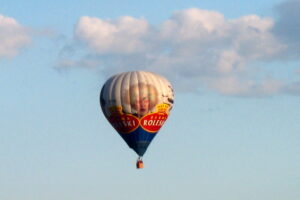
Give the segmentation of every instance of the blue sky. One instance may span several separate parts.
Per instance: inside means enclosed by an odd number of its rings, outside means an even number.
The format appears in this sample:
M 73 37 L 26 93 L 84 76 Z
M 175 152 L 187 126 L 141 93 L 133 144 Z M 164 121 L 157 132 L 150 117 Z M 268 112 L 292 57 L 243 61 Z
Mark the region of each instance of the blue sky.
M 128 1 L 124 3 L 120 1 L 27 1 L 1 0 L 0 5 L 0 128 L 0 199 L 13 200 L 31 200 L 35 199 L 52 200 L 106 199 L 111 200 L 159 199 L 253 200 L 298 200 L 300 196 L 300 146 L 300 117 L 299 97 L 300 91 L 300 25 L 300 0 L 232 1 Z M 169 119 L 151 144 L 144 158 L 145 166 L 144 170 L 136 170 L 134 165 L 137 157 L 114 131 L 103 115 L 98 102 L 100 90 L 106 79 L 113 74 L 129 70 L 148 70 L 164 75 L 173 83 L 175 90 L 175 104 Z

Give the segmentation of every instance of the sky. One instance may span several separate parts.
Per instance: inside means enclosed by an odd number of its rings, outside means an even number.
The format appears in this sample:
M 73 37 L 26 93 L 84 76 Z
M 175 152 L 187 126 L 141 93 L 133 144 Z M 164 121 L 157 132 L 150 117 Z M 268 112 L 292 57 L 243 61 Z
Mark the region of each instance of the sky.
M 0 0 L 0 181 L 0 199 L 11 200 L 77 200 L 82 199 L 129 200 L 167 200 L 191 199 L 220 200 L 299 200 L 300 196 L 300 117 L 300 23 L 300 0 L 278 0 L 252 1 L 232 0 L 220 1 L 168 0 L 138 1 L 100 0 L 32 1 Z M 109 77 L 117 73 L 132 70 L 144 70 L 161 74 L 172 83 L 175 91 L 175 103 L 170 117 L 153 141 L 144 157 L 145 169 L 135 170 L 136 155 L 125 143 L 106 120 L 99 107 L 99 95 L 101 87 Z

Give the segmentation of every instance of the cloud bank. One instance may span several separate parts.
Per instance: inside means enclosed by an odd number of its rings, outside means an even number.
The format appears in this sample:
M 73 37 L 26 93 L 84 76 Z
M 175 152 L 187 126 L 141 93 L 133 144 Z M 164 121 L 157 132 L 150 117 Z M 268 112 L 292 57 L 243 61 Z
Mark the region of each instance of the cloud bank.
M 281 41 L 287 44 L 288 48 L 287 51 L 282 55 L 286 58 L 299 59 L 300 55 L 300 19 L 299 21 L 300 15 L 300 0 L 291 0 L 282 3 L 276 6 L 276 10 L 278 15 L 278 19 L 274 27 L 273 31 L 274 35 L 275 33 Z
M 150 25 L 145 19 L 126 16 L 115 19 L 103 19 L 85 16 L 80 18 L 75 27 L 74 38 L 87 48 L 87 55 L 80 60 L 64 60 L 61 64 L 65 67 L 80 66 L 84 67 L 98 66 L 105 74 L 113 74 L 120 71 L 135 70 L 148 70 L 163 74 L 173 81 L 177 90 L 194 91 L 212 90 L 225 95 L 252 96 L 265 96 L 283 93 L 298 94 L 300 90 L 298 83 L 288 84 L 269 76 L 263 77 L 258 69 L 252 66 L 257 62 L 266 63 L 271 60 L 277 59 L 291 50 L 290 43 L 284 37 L 291 38 L 285 32 L 279 31 L 283 26 L 287 26 L 284 21 L 289 19 L 285 16 L 291 13 L 282 11 L 294 7 L 282 5 L 277 9 L 281 10 L 279 21 L 275 22 L 272 18 L 263 18 L 256 15 L 249 15 L 234 19 L 227 19 L 219 12 L 195 8 L 177 11 L 167 20 L 157 26 Z M 300 18 L 294 18 L 298 23 Z M 294 38 L 299 41 L 298 37 Z
M 9 57 L 10 58 L 16 56 L 20 50 L 21 49 L 26 46 L 31 42 L 31 39 L 26 28 L 19 24 L 15 19 L 8 17 L 4 16 L 0 14 L 0 59 L 5 57 Z

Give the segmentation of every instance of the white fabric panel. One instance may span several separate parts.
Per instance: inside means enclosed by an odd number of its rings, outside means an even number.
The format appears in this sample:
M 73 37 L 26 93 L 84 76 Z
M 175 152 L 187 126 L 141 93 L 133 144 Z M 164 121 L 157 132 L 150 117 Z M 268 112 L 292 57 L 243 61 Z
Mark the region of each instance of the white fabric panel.
M 153 107 L 153 102 L 159 104 L 163 103 L 167 103 L 172 107 L 172 103 L 167 98 L 173 99 L 174 97 L 171 84 L 163 77 L 159 75 L 150 72 L 140 71 L 133 71 L 131 72 L 126 72 L 116 75 L 112 77 L 107 81 L 102 89 L 101 96 L 100 98 L 104 99 L 103 111 L 107 115 L 111 106 L 122 106 L 124 112 L 133 114 L 137 112 L 137 102 L 141 101 L 142 97 L 152 98 L 151 104 Z M 155 111 L 155 105 L 151 111 Z M 138 104 L 141 106 L 141 103 Z

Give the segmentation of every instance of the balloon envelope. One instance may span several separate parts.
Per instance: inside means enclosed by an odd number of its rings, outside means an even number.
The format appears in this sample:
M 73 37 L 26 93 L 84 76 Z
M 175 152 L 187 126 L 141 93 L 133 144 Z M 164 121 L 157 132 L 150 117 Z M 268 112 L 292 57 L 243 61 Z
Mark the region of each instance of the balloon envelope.
M 164 77 L 150 72 L 140 71 L 134 71 L 130 72 L 126 72 L 113 76 L 107 80 L 102 89 L 100 95 L 100 102 L 102 110 L 105 116 L 111 124 L 128 145 L 131 148 L 140 156 L 143 156 L 152 140 L 168 118 L 169 113 L 172 108 L 174 100 L 173 88 L 169 82 Z

